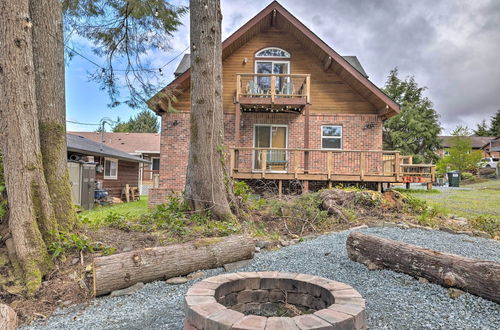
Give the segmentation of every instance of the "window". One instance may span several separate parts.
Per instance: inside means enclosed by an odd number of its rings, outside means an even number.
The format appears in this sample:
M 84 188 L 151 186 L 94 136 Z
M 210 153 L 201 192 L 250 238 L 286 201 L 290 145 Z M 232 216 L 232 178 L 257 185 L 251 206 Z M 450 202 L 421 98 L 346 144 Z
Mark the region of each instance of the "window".
M 118 165 L 118 160 L 109 158 L 106 158 L 104 162 L 104 179 L 117 179 Z
M 332 126 L 328 125 L 330 126 L 323 126 L 321 127 L 322 133 L 322 149 L 342 149 L 342 127 L 340 126 Z
M 160 168 L 160 158 L 151 158 L 152 163 L 151 166 L 151 170 L 159 170 Z
M 282 49 L 274 47 L 269 47 L 261 50 L 256 53 L 255 57 L 277 57 L 290 58 L 290 53 Z

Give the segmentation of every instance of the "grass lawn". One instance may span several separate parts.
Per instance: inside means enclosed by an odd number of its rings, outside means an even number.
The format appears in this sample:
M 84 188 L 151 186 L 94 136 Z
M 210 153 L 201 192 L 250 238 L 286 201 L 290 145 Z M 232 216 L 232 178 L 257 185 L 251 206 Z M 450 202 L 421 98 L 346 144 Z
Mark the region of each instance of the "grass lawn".
M 134 220 L 138 218 L 143 214 L 147 213 L 148 209 L 148 195 L 143 195 L 139 201 L 118 204 L 106 206 L 95 207 L 90 210 L 82 211 L 79 215 L 83 218 L 88 218 L 91 223 L 99 223 L 103 220 L 111 213 L 118 214 L 124 216 L 129 219 Z
M 489 215 L 500 219 L 500 180 L 490 180 L 490 181 L 461 186 L 464 188 L 471 188 L 471 190 L 444 190 L 439 193 L 432 193 L 412 191 L 413 195 L 427 201 L 431 204 L 436 206 L 446 211 L 451 214 L 467 217 L 471 217 L 481 215 Z

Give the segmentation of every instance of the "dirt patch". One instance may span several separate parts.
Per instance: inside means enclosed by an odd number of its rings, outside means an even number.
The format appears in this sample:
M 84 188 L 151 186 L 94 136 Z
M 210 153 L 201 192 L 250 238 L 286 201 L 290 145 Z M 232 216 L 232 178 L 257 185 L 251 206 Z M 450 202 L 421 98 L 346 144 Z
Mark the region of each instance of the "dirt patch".
M 85 235 L 89 236 L 93 241 L 102 243 L 103 245 L 115 247 L 117 252 L 129 251 L 142 248 L 159 246 L 160 245 L 165 245 L 163 238 L 160 234 L 151 233 L 147 232 L 129 231 L 106 227 L 103 227 L 95 231 L 88 229 L 85 231 Z

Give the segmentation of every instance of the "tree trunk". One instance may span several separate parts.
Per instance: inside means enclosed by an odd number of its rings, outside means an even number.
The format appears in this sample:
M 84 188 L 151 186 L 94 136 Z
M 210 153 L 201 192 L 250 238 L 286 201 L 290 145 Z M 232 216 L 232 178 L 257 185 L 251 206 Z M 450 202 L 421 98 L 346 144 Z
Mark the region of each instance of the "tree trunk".
M 0 329 L 5 330 L 15 330 L 17 326 L 17 315 L 15 311 L 11 308 L 8 306 L 4 304 L 0 304 Z
M 55 221 L 48 191 L 43 172 L 35 98 L 35 83 L 33 65 L 32 40 L 32 26 L 29 16 L 28 0 L 18 0 L 14 1 L 0 1 L 0 113 L 2 129 L 4 133 L 2 144 L 5 177 L 9 207 L 9 226 L 14 244 L 16 258 L 23 271 L 28 293 L 32 294 L 40 287 L 42 277 L 49 269 L 52 264 L 43 238 L 49 238 L 51 231 L 55 229 Z
M 34 57 L 36 102 L 40 135 L 40 143 L 45 177 L 53 205 L 56 220 L 60 229 L 71 230 L 76 223 L 76 217 L 71 198 L 71 190 L 67 165 L 65 90 L 63 22 L 61 2 L 56 0 L 43 1 L 37 0 L 30 0 L 30 14 L 34 26 L 33 33 L 33 49 Z
M 475 259 L 439 252 L 400 242 L 364 234 L 357 232 L 352 232 L 347 238 L 347 251 L 350 259 L 365 264 L 371 269 L 386 268 L 405 273 L 415 277 L 423 277 L 432 282 L 448 287 L 456 287 L 481 297 L 500 303 L 500 263 Z
M 185 193 L 187 201 L 191 204 L 193 210 L 200 211 L 210 211 L 215 218 L 226 219 L 233 217 L 230 206 L 230 201 L 233 201 L 232 186 L 224 165 L 223 132 L 222 73 L 221 24 L 222 17 L 219 0 L 212 0 L 202 1 L 190 0 L 191 58 L 191 117 L 190 144 Z
M 192 243 L 179 244 L 163 247 L 150 248 L 103 257 L 94 258 L 93 264 L 94 276 L 94 292 L 95 296 L 106 294 L 114 290 L 125 288 L 139 282 L 144 282 L 184 275 L 202 269 L 209 269 L 220 267 L 224 264 L 252 258 L 255 250 L 255 244 L 253 239 L 239 236 L 224 238 L 218 238 L 207 239 Z

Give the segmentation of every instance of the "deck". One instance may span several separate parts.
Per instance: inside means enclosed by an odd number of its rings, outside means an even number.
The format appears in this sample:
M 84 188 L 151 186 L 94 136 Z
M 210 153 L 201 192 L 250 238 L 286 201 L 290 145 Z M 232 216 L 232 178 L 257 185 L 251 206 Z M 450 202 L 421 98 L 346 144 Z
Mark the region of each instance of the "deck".
M 435 180 L 435 166 L 426 164 L 412 164 L 411 157 L 407 156 L 401 156 L 399 152 L 393 151 L 305 149 L 234 147 L 230 149 L 230 172 L 232 177 L 236 179 L 300 180 L 305 181 L 325 181 L 329 183 L 336 182 L 357 182 L 390 183 L 405 183 L 414 182 L 427 183 L 429 187 Z

